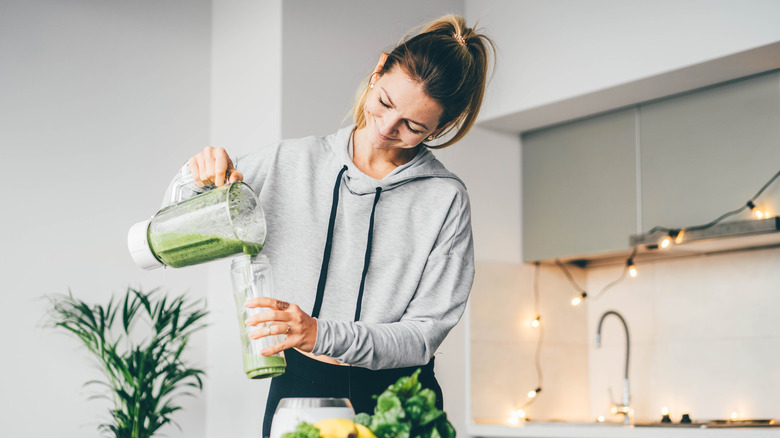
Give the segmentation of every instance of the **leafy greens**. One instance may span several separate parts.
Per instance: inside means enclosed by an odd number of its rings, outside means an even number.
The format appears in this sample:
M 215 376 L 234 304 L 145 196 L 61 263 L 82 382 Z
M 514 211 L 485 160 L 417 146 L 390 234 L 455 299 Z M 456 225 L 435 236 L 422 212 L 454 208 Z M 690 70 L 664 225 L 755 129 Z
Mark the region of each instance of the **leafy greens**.
M 379 438 L 454 438 L 456 434 L 455 429 L 448 420 L 445 413 L 436 407 L 436 396 L 433 390 L 427 388 L 423 388 L 418 379 L 421 369 L 417 369 L 411 376 L 401 378 L 382 393 L 377 396 L 377 403 L 373 416 L 363 412 L 355 416 L 354 421 L 367 427 Z

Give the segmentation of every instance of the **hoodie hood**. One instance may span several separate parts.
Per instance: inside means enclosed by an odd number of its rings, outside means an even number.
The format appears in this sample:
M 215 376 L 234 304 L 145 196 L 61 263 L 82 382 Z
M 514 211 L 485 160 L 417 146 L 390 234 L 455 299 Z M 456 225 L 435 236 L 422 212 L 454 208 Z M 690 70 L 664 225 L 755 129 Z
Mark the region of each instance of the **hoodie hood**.
M 462 181 L 454 174 L 448 171 L 427 147 L 421 148 L 414 158 L 407 163 L 395 169 L 381 180 L 375 179 L 365 174 L 355 166 L 350 155 L 350 149 L 352 145 L 352 133 L 355 127 L 351 125 L 340 130 L 326 138 L 328 145 L 347 168 L 345 175 L 345 185 L 354 195 L 375 194 L 377 187 L 384 191 L 391 190 L 413 180 L 420 178 L 450 178 L 455 180 L 465 187 Z

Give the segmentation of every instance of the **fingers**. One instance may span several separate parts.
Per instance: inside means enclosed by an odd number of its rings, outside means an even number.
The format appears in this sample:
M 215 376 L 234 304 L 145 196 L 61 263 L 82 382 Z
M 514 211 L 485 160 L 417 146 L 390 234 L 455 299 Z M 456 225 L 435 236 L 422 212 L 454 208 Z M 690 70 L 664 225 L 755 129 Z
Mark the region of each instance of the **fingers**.
M 215 154 L 213 164 L 214 183 L 217 187 L 224 185 L 227 174 L 228 168 L 228 163 L 229 159 L 226 153 L 222 154 Z
M 264 307 L 272 309 L 281 310 L 285 310 L 290 307 L 290 303 L 272 298 L 266 297 L 257 297 L 255 298 L 250 298 L 245 302 L 245 306 L 249 308 Z
M 234 182 L 243 181 L 243 175 L 233 165 L 232 161 L 228 160 L 227 163 L 227 168 L 228 182 L 232 183 Z
M 255 314 L 250 316 L 245 320 L 245 324 L 249 326 L 255 326 L 263 323 L 274 322 L 279 322 L 286 323 L 292 321 L 292 316 L 286 312 L 282 311 L 269 310 L 261 313 Z
M 272 347 L 268 347 L 261 352 L 265 355 L 274 354 L 279 351 L 294 347 L 308 352 L 313 350 L 317 337 L 317 320 L 305 313 L 298 305 L 266 297 L 248 299 L 245 305 L 249 308 L 263 307 L 270 309 L 250 316 L 244 321 L 247 326 L 253 326 L 264 325 L 249 333 L 250 338 L 255 339 L 270 336 L 286 335 L 284 339 Z
M 234 168 L 228 171 L 229 177 L 229 182 L 232 183 L 240 181 L 243 181 L 243 174 Z
M 291 325 L 283 323 L 278 323 L 276 324 L 270 324 L 266 326 L 253 331 L 249 335 L 251 339 L 257 339 L 261 337 L 270 336 L 289 335 L 292 331 Z
M 196 185 L 200 187 L 210 184 L 218 186 L 224 185 L 226 181 L 234 182 L 243 180 L 243 176 L 236 170 L 225 149 L 221 148 L 206 147 L 199 153 L 188 160 L 188 167 Z
M 281 352 L 286 349 L 294 347 L 294 345 L 290 343 L 286 342 L 281 342 L 269 347 L 262 350 L 261 353 L 264 356 L 270 356 Z

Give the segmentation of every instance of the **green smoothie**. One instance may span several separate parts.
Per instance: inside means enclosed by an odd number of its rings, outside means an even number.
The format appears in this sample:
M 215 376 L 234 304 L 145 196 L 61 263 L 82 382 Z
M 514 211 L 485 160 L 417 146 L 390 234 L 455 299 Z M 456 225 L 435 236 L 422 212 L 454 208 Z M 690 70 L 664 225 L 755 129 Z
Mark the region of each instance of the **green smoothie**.
M 262 248 L 262 244 L 219 237 L 220 236 L 170 232 L 150 235 L 150 246 L 157 257 L 165 264 L 175 268 L 198 264 L 234 255 L 241 252 L 253 256 L 259 254 Z
M 265 356 L 249 354 L 244 354 L 244 370 L 247 376 L 251 379 L 260 379 L 278 376 L 285 372 L 286 364 L 285 358 L 280 356 Z

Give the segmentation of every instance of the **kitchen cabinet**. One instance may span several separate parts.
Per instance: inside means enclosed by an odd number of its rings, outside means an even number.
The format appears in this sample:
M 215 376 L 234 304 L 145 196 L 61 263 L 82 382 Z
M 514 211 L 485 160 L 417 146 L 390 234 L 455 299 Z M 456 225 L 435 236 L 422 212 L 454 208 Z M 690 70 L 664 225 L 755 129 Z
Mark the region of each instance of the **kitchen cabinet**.
M 636 122 L 634 109 L 627 109 L 525 134 L 522 138 L 522 173 L 523 259 L 527 261 L 574 257 L 581 255 L 626 250 L 628 236 L 637 232 Z
M 768 74 L 714 87 L 640 106 L 641 194 L 641 215 L 643 232 L 655 226 L 679 228 L 707 223 L 725 213 L 741 207 L 780 169 L 780 72 Z M 780 212 L 776 194 L 780 194 L 775 183 L 761 198 L 772 213 Z
M 704 224 L 745 204 L 780 168 L 780 71 L 768 73 L 635 106 L 631 108 L 526 133 L 522 137 L 522 175 L 523 259 L 527 262 L 559 258 L 565 261 L 587 260 L 629 253 L 629 235 L 645 233 L 655 226 L 680 228 Z M 775 215 L 780 211 L 780 185 L 779 181 L 768 188 L 756 204 Z M 747 219 L 747 211 L 730 219 Z

